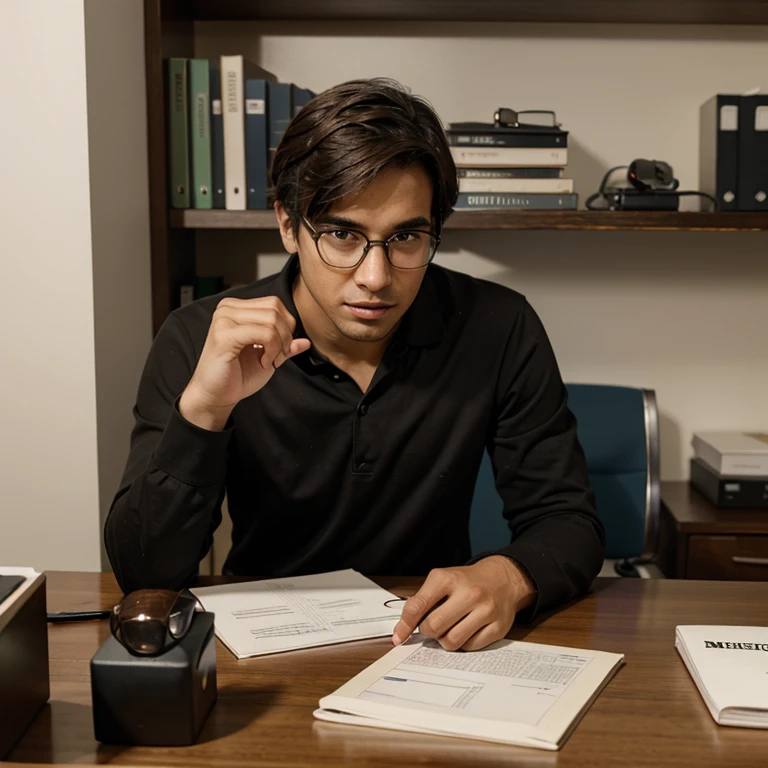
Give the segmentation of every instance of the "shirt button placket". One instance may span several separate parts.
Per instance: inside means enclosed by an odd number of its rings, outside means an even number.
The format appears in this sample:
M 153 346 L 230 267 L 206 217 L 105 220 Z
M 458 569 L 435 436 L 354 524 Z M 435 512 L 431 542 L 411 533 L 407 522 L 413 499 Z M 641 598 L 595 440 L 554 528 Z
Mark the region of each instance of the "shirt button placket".
M 371 467 L 370 462 L 365 459 L 368 442 L 363 436 L 363 423 L 362 419 L 369 411 L 369 407 L 367 403 L 361 403 L 357 409 L 357 416 L 354 421 L 355 423 L 355 449 L 354 464 L 356 472 L 371 472 Z

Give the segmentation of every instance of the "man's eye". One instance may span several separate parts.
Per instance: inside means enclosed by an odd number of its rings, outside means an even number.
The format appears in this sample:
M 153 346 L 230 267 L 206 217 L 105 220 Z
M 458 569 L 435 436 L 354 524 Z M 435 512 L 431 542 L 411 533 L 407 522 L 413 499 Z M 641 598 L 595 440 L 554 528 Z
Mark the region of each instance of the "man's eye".
M 354 235 L 350 232 L 346 230 L 332 230 L 328 232 L 334 239 L 342 241 L 353 239 Z
M 403 232 L 404 233 L 399 233 L 395 236 L 394 240 L 397 242 L 408 242 L 409 238 L 414 240 L 419 239 L 417 235 L 413 233 Z

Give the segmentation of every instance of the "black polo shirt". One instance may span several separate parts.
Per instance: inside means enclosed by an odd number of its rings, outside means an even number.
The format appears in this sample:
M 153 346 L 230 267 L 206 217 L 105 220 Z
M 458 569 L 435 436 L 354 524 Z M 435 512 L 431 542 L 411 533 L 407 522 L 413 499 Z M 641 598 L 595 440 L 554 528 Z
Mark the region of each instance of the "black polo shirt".
M 284 363 L 260 392 L 238 403 L 224 432 L 209 432 L 185 421 L 175 404 L 193 374 L 218 301 L 226 295 L 244 299 L 277 295 L 297 320 L 296 337 L 305 335 L 291 294 L 299 263 L 293 256 L 281 273 L 173 311 L 156 337 L 140 382 L 127 469 L 106 523 L 105 538 L 110 559 L 124 591 L 145 586 L 178 588 L 193 579 L 221 518 L 221 505 L 225 492 L 233 524 L 232 545 L 224 570 L 229 574 L 279 577 L 351 567 L 369 575 L 422 575 L 435 567 L 467 564 L 470 559 L 468 520 L 474 486 L 484 448 L 490 453 L 511 532 L 511 543 L 499 551 L 522 564 L 539 590 L 536 610 L 569 599 L 587 588 L 603 562 L 603 537 L 566 393 L 545 329 L 523 296 L 507 288 L 430 264 L 418 295 L 394 335 L 365 394 L 352 379 L 311 350 Z

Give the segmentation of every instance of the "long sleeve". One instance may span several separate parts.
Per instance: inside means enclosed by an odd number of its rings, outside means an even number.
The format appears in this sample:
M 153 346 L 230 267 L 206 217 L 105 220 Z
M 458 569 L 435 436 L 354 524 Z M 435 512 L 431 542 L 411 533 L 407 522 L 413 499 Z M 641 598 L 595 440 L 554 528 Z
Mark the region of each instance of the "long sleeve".
M 111 507 L 105 526 L 105 546 L 120 586 L 126 592 L 141 588 L 181 588 L 197 574 L 199 562 L 210 548 L 213 532 L 221 520 L 221 505 L 225 490 L 227 451 L 232 429 L 212 433 L 188 423 L 178 411 L 177 401 L 194 372 L 197 356 L 187 329 L 177 315 L 170 315 L 153 342 L 140 382 L 134 413 L 135 423 L 131 436 L 130 453 L 122 480 Z
M 508 556 L 523 566 L 534 582 L 537 590 L 536 604 L 520 618 L 529 620 L 539 611 L 573 598 L 585 592 L 601 568 L 604 550 L 604 529 L 596 513 L 594 495 L 590 487 L 584 454 L 577 438 L 575 419 L 567 406 L 567 391 L 562 381 L 555 357 L 543 326 L 532 308 L 526 303 L 511 332 L 498 383 L 496 429 L 488 446 L 498 489 L 504 503 L 504 514 L 512 533 L 512 544 L 494 553 Z

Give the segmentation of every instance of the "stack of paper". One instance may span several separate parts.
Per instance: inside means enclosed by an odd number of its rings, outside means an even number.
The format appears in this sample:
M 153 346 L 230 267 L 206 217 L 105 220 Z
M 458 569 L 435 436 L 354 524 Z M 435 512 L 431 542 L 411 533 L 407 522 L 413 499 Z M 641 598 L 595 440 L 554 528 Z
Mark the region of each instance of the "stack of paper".
M 675 645 L 688 669 L 714 720 L 721 725 L 761 728 L 768 728 L 768 627 L 685 625 L 677 627 Z
M 322 699 L 314 717 L 328 721 L 462 737 L 555 750 L 560 748 L 595 698 L 623 661 L 623 655 L 503 640 L 479 652 L 447 652 L 431 639 L 415 636 L 406 643 L 395 648 L 329 696 Z
M 205 609 L 215 614 L 215 633 L 238 659 L 290 650 L 391 635 L 399 619 L 403 604 L 397 597 L 355 571 L 350 569 L 322 574 L 229 584 L 191 589 Z

